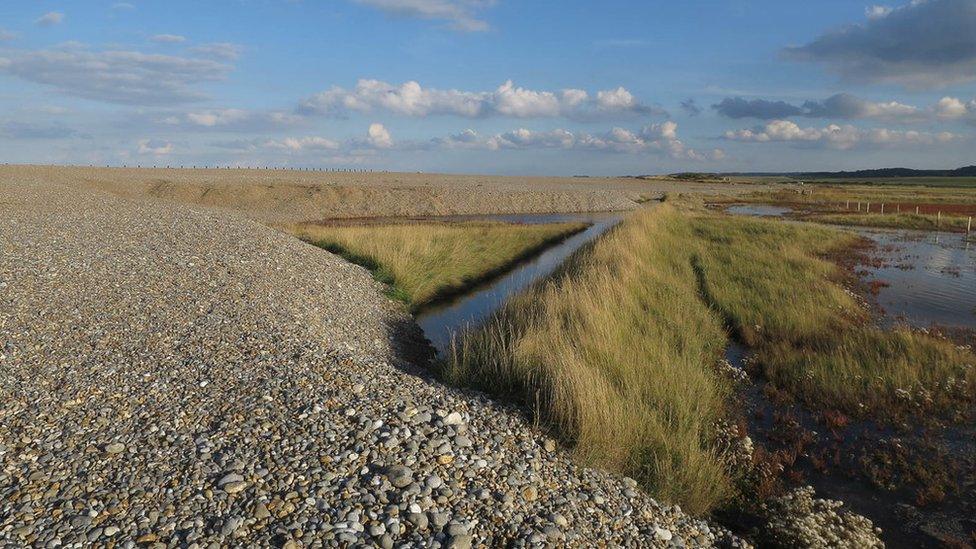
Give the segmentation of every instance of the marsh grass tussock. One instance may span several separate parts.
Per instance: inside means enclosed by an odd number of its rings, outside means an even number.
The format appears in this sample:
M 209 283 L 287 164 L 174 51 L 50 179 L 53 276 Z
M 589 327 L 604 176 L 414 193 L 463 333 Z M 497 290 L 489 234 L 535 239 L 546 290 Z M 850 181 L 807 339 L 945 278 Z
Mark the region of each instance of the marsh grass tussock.
M 632 475 L 656 496 L 697 514 L 715 508 L 733 496 L 736 481 L 719 448 L 716 428 L 730 416 L 731 378 L 716 368 L 727 342 L 727 331 L 756 350 L 759 369 L 775 386 L 820 409 L 839 409 L 858 414 L 914 411 L 920 404 L 945 407 L 973 393 L 972 353 L 924 333 L 903 329 L 886 331 L 872 326 L 868 312 L 844 286 L 845 272 L 825 255 L 858 244 L 856 236 L 826 227 L 710 214 L 695 206 L 666 204 L 637 212 L 591 246 L 583 249 L 550 279 L 513 298 L 482 327 L 468 330 L 456 340 L 452 356 L 443 366 L 444 377 L 453 383 L 471 386 L 519 401 L 535 412 L 537 420 L 567 442 L 584 461 Z
M 727 342 L 722 322 L 699 298 L 689 252 L 690 227 L 673 207 L 667 205 L 637 213 L 578 255 L 552 279 L 512 299 L 501 312 L 480 329 L 467 332 L 457 341 L 453 359 L 445 365 L 445 377 L 455 383 L 470 385 L 519 400 L 537 411 L 541 421 L 574 447 L 582 460 L 632 475 L 654 494 L 696 513 L 705 512 L 731 497 L 733 483 L 714 443 L 713 427 L 724 415 L 731 384 L 713 368 Z
M 584 223 L 571 223 L 529 225 L 487 222 L 443 223 L 439 222 L 403 222 L 399 223 L 352 225 L 301 224 L 282 226 L 286 231 L 369 269 L 376 279 L 389 285 L 389 295 L 406 303 L 415 310 L 427 304 L 449 296 L 500 272 L 519 260 L 530 256 L 557 241 L 586 228 Z
M 971 401 L 976 387 L 976 356 L 946 340 L 911 328 L 882 329 L 872 324 L 869 313 L 842 284 L 846 273 L 825 255 L 855 245 L 856 236 L 826 228 L 766 220 L 720 217 L 709 220 L 700 217 L 694 221 L 702 250 L 697 258 L 704 296 L 726 319 L 738 338 L 757 350 L 758 361 L 766 378 L 817 408 L 837 408 L 856 415 L 911 413 L 923 409 L 930 411 L 949 411 L 955 403 Z

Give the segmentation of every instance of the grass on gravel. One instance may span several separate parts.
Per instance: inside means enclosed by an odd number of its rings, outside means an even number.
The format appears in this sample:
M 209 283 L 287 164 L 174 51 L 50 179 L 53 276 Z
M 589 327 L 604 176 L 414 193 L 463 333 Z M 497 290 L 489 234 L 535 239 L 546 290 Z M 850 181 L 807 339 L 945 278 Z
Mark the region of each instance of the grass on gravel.
M 586 228 L 583 223 L 569 223 L 532 225 L 485 222 L 446 223 L 438 222 L 404 222 L 383 224 L 344 225 L 301 224 L 283 227 L 289 232 L 315 245 L 337 254 L 372 271 L 376 279 L 390 285 L 390 295 L 408 304 L 413 310 L 463 290 L 504 270 L 516 262 L 532 255 L 555 242 Z
M 728 414 L 731 383 L 712 368 L 726 345 L 726 328 L 757 349 L 760 365 L 772 383 L 816 406 L 882 414 L 908 405 L 899 390 L 913 396 L 922 389 L 934 405 L 952 401 L 946 386 L 965 378 L 974 387 L 973 356 L 942 340 L 918 332 L 884 331 L 870 326 L 867 312 L 841 285 L 843 269 L 821 256 L 855 243 L 855 236 L 824 227 L 712 214 L 668 204 L 637 212 L 615 229 L 576 255 L 557 275 L 512 300 L 482 327 L 463 333 L 443 373 L 447 380 L 516 399 L 533 408 L 538 419 L 569 443 L 584 461 L 631 475 L 656 496 L 698 514 L 714 508 L 732 496 L 734 482 L 715 443 L 715 424 Z
M 916 215 L 912 213 L 880 214 L 827 214 L 810 216 L 806 219 L 823 223 L 844 225 L 933 231 L 938 230 L 960 232 L 966 232 L 969 216 L 955 216 L 942 214 L 941 219 L 936 215 L 924 214 Z

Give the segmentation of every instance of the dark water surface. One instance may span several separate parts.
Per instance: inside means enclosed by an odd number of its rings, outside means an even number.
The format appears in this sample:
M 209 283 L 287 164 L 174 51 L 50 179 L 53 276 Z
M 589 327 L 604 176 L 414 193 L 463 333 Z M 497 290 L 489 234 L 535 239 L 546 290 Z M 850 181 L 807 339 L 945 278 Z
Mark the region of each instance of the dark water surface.
M 535 224 L 573 222 L 583 222 L 592 224 L 587 229 L 556 244 L 534 257 L 519 264 L 506 273 L 452 300 L 421 311 L 416 316 L 416 321 L 438 352 L 443 355 L 449 348 L 453 335 L 463 328 L 480 324 L 503 305 L 509 297 L 524 290 L 537 281 L 553 273 L 570 255 L 620 222 L 625 214 L 619 213 L 578 213 L 574 214 L 524 214 L 477 216 L 453 216 L 433 219 L 449 221 L 487 220 L 514 223 Z
M 883 260 L 881 266 L 866 266 L 867 282 L 878 281 L 889 285 L 880 287 L 876 302 L 884 309 L 886 319 L 892 323 L 900 322 L 921 328 L 927 328 L 933 325 L 964 328 L 976 328 L 976 242 L 967 242 L 964 234 L 895 230 L 857 230 L 877 244 L 874 255 Z

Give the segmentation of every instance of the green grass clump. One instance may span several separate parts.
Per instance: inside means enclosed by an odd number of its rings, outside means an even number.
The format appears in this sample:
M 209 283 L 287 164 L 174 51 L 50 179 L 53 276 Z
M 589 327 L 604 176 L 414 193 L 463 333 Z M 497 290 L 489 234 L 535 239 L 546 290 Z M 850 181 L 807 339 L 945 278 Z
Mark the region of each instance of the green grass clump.
M 463 290 L 502 271 L 514 263 L 535 253 L 553 243 L 587 227 L 583 223 L 571 223 L 530 225 L 482 222 L 448 223 L 430 222 L 406 223 L 337 225 L 303 224 L 284 227 L 288 232 L 371 270 L 376 279 L 389 285 L 391 296 L 408 304 L 413 310 Z
M 828 214 L 812 216 L 808 219 L 819 222 L 843 225 L 921 230 L 966 231 L 968 222 L 968 216 L 942 215 L 940 220 L 938 215 L 905 213 L 881 214 L 866 213 L 864 214 Z

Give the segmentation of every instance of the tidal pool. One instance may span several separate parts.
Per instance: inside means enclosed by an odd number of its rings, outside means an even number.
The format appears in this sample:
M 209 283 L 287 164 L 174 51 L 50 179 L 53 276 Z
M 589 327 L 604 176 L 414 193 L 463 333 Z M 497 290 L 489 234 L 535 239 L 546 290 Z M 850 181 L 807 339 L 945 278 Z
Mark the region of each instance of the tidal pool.
M 957 328 L 976 329 L 976 243 L 967 241 L 965 235 L 952 233 L 877 230 L 870 229 L 856 231 L 878 244 L 872 255 L 881 260 L 880 264 L 864 266 L 867 282 L 878 282 L 877 303 L 884 309 L 884 319 L 887 324 L 905 323 L 918 328 L 927 328 L 934 325 Z

